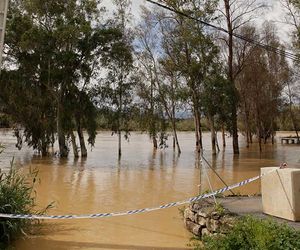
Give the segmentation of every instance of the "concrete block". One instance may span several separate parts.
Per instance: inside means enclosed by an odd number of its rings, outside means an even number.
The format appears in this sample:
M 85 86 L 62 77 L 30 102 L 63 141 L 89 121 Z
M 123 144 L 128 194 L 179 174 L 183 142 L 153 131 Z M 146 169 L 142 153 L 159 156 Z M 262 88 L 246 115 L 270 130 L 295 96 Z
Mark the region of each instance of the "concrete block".
M 261 168 L 261 174 L 267 173 L 273 170 L 276 170 L 267 175 L 262 177 L 261 185 L 263 212 L 270 215 L 282 218 L 293 221 L 300 221 L 300 169 L 295 169 L 291 168 L 279 169 L 278 167 Z

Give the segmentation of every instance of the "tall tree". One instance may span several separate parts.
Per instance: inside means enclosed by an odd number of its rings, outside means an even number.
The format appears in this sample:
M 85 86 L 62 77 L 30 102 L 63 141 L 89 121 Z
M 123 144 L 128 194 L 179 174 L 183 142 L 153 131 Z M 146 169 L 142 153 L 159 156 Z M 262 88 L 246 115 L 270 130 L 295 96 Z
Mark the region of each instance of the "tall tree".
M 51 139 L 44 140 L 47 144 L 42 147 L 44 152 L 50 143 L 53 143 L 54 134 L 57 133 L 61 158 L 67 156 L 69 151 L 66 137 L 72 136 L 74 142 L 73 130 L 77 130 L 80 142 L 82 157 L 87 154 L 83 136 L 83 129 L 88 127 L 89 141 L 92 145 L 95 137 L 95 119 L 91 97 L 89 96 L 87 87 L 95 70 L 100 64 L 99 57 L 104 60 L 109 52 L 114 39 L 118 35 L 115 29 L 106 28 L 100 21 L 100 11 L 98 7 L 98 1 L 94 0 L 78 1 L 74 0 L 68 1 L 15 0 L 11 1 L 7 27 L 6 52 L 6 73 L 1 76 L 1 84 L 5 85 L 7 78 L 14 82 L 15 91 L 22 86 L 27 92 L 24 97 L 29 104 L 39 101 L 36 108 L 23 109 L 19 106 L 14 109 L 10 107 L 11 102 L 20 105 L 15 96 L 6 96 L 6 104 L 10 113 L 15 119 L 28 132 L 26 137 L 28 141 L 35 141 L 32 136 L 36 135 L 39 142 L 42 137 L 50 138 L 49 134 L 52 134 Z M 43 116 L 39 119 L 43 125 L 37 128 L 49 127 L 50 131 L 43 130 L 36 134 L 36 127 L 31 125 L 37 120 L 25 120 L 25 117 L 36 117 Z M 24 116 L 16 114 L 22 109 Z M 42 107 L 46 109 L 41 112 L 36 109 Z M 31 97 L 36 92 L 36 98 Z M 36 141 L 33 146 L 36 147 Z
M 112 47 L 110 57 L 106 62 L 108 72 L 106 72 L 106 77 L 100 87 L 100 94 L 102 97 L 102 108 L 107 111 L 106 113 L 113 132 L 118 134 L 118 156 L 120 161 L 122 152 L 121 148 L 122 136 L 122 131 L 125 132 L 124 136 L 126 140 L 129 135 L 129 122 L 133 105 L 133 89 L 136 79 L 133 73 L 134 69 L 133 62 L 132 38 L 130 35 L 129 25 L 130 17 L 130 11 L 131 1 L 127 0 L 114 0 L 116 10 L 114 13 L 114 19 L 111 25 L 120 31 L 120 35 L 116 44 Z
M 234 64 L 235 60 L 234 55 L 234 44 L 235 40 L 234 37 L 234 33 L 240 28 L 251 21 L 256 11 L 266 6 L 265 5 L 255 0 L 222 0 L 223 4 L 219 11 L 225 20 L 228 33 L 226 37 L 221 39 L 226 43 L 227 49 L 227 71 L 228 79 L 236 91 L 236 95 L 238 95 L 235 84 L 235 80 L 240 71 L 240 69 L 234 70 Z M 234 154 L 239 154 L 238 130 L 237 123 L 238 102 L 238 98 L 234 98 L 235 102 L 232 103 L 231 112 L 232 115 L 231 120 L 231 130 L 233 141 L 233 148 Z
M 297 105 L 294 105 L 300 97 L 298 89 L 299 74 L 297 74 L 298 70 L 299 72 L 300 60 L 293 60 L 293 67 L 294 69 L 286 83 L 286 89 L 287 103 L 291 121 L 299 142 L 299 117 L 294 110 Z M 285 20 L 284 20 L 292 29 L 291 37 L 292 41 L 292 49 L 295 51 L 299 59 L 300 39 L 300 4 L 299 0 L 282 0 L 280 1 L 283 6 L 286 13 Z
M 218 50 L 212 41 L 211 36 L 211 32 L 203 27 L 203 25 L 194 20 L 187 19 L 178 14 L 174 13 L 172 14 L 161 15 L 160 20 L 161 33 L 163 34 L 163 42 L 162 46 L 164 50 L 165 56 L 172 63 L 174 72 L 178 72 L 181 78 L 180 80 L 185 82 L 189 93 L 188 94 L 191 104 L 195 122 L 196 151 L 200 152 L 202 148 L 202 139 L 201 118 L 202 114 L 201 109 L 201 102 L 200 98 L 204 80 L 210 73 L 218 55 Z M 208 21 L 212 19 L 216 6 L 217 1 L 205 1 L 201 2 L 192 0 L 190 1 L 163 1 L 169 6 L 180 11 L 189 13 L 193 11 L 193 16 L 200 19 Z
M 142 130 L 147 130 L 152 141 L 154 149 L 165 146 L 166 134 L 166 123 L 164 113 L 164 108 L 161 102 L 161 96 L 157 87 L 157 70 L 159 63 L 158 61 L 160 48 L 160 38 L 159 34 L 155 29 L 156 17 L 147 8 L 143 7 L 142 12 L 142 19 L 135 31 L 136 41 L 135 47 L 136 55 L 140 71 L 140 80 L 137 86 L 137 93 L 140 100 L 139 104 L 141 109 L 142 117 Z
M 255 47 L 246 62 L 243 70 L 236 79 L 239 84 L 238 90 L 245 99 L 244 102 L 247 107 L 246 107 L 244 112 L 247 112 L 248 118 L 253 119 L 252 123 L 256 133 L 260 147 L 262 151 L 262 139 L 266 143 L 268 138 L 272 138 L 272 143 L 274 143 L 274 137 L 276 129 L 276 119 L 278 118 L 281 101 L 281 95 L 286 81 L 289 74 L 289 67 L 285 57 L 266 50 L 260 47 Z M 284 50 L 284 47 L 280 44 L 279 39 L 276 35 L 276 30 L 274 26 L 269 23 L 265 23 L 262 30 L 261 39 L 268 46 Z

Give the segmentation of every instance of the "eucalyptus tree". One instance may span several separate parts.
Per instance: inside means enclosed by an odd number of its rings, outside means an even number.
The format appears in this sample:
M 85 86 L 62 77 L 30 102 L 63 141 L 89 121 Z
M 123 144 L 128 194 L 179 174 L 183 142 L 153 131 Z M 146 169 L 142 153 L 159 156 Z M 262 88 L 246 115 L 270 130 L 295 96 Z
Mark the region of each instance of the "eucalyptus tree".
M 220 63 L 218 60 L 218 55 L 219 51 L 217 47 L 213 42 L 212 31 L 207 28 L 197 21 L 185 18 L 181 15 L 174 13 L 167 13 L 159 19 L 161 32 L 163 35 L 163 42 L 162 47 L 165 53 L 164 57 L 170 62 L 169 65 L 173 67 L 173 71 L 176 72 L 185 83 L 188 91 L 188 100 L 191 104 L 195 122 L 196 151 L 200 152 L 202 148 L 202 140 L 201 121 L 202 111 L 201 96 L 203 91 L 204 83 L 209 76 L 214 73 L 213 68 Z M 168 6 L 186 13 L 193 13 L 193 17 L 207 21 L 210 21 L 214 16 L 217 5 L 217 1 L 199 1 L 191 0 L 186 2 L 178 1 L 164 1 Z
M 288 64 L 284 55 L 275 54 L 260 47 L 255 47 L 246 62 L 243 70 L 237 78 L 237 82 L 239 82 L 239 93 L 248 93 L 242 96 L 247 100 L 243 100 L 247 105 L 248 118 L 252 118 L 252 126 L 255 128 L 261 151 L 262 149 L 262 138 L 266 144 L 268 138 L 272 138 L 272 143 L 274 143 L 274 137 L 276 129 L 276 121 L 279 115 L 279 110 L 281 103 L 282 92 L 289 75 L 290 70 Z M 284 46 L 279 41 L 275 27 L 269 23 L 264 23 L 260 36 L 262 41 L 269 46 L 279 49 L 284 50 Z
M 220 6 L 219 11 L 221 18 L 219 17 L 220 23 L 225 23 L 226 28 L 228 35 L 219 37 L 224 41 L 227 49 L 227 75 L 229 81 L 235 89 L 236 95 L 238 96 L 238 94 L 235 83 L 236 78 L 241 71 L 241 68 L 235 68 L 234 66 L 238 58 L 235 57 L 235 45 L 236 39 L 234 39 L 234 35 L 239 29 L 253 20 L 258 11 L 266 7 L 262 1 L 254 0 L 220 0 Z M 233 141 L 233 148 L 234 154 L 239 154 L 238 131 L 237 121 L 238 107 L 238 98 L 234 98 L 235 102 L 232 103 L 231 122 L 231 130 Z
M 249 97 L 250 93 L 248 91 L 251 87 L 252 82 L 248 79 L 244 79 L 245 75 L 244 76 L 243 71 L 247 66 L 247 60 L 251 60 L 251 53 L 255 53 L 256 46 L 246 41 L 242 40 L 236 40 L 234 46 L 234 54 L 236 59 L 234 67 L 235 71 L 239 72 L 235 80 L 235 86 L 232 86 L 237 89 L 239 98 L 240 116 L 242 120 L 243 127 L 239 129 L 241 129 L 245 134 L 248 148 L 253 141 L 252 138 L 255 133 L 255 127 L 253 113 L 251 110 L 252 103 Z M 247 24 L 238 29 L 238 33 L 247 39 L 251 40 L 255 40 L 259 41 L 261 39 L 259 35 L 258 31 L 254 26 Z M 259 65 L 253 65 L 253 67 L 259 67 Z
M 133 63 L 134 61 L 133 56 L 132 39 L 129 26 L 130 20 L 130 11 L 131 1 L 127 0 L 114 0 L 113 2 L 116 8 L 114 14 L 114 20 L 111 20 L 111 27 L 112 27 L 119 31 L 119 35 L 115 43 L 111 48 L 110 56 L 105 61 L 106 68 L 105 77 L 101 79 L 99 88 L 101 101 L 99 103 L 102 110 L 104 110 L 111 130 L 118 135 L 118 156 L 120 160 L 122 152 L 121 151 L 122 131 L 125 132 L 124 137 L 128 140 L 129 132 L 129 123 L 134 105 L 133 104 L 133 91 L 136 81 L 136 77 L 134 74 L 135 69 Z
M 161 31 L 163 23 L 160 20 L 165 13 L 159 12 L 151 11 L 144 8 L 142 21 L 140 25 L 137 29 L 137 56 L 144 72 L 148 76 L 150 91 L 150 108 L 151 112 L 150 116 L 159 115 L 160 119 L 153 122 L 149 129 L 151 130 L 156 127 L 160 127 L 161 131 L 160 132 L 161 145 L 164 145 L 165 134 L 164 115 L 169 121 L 172 129 L 173 139 L 173 149 L 177 148 L 178 153 L 180 154 L 181 150 L 178 139 L 176 124 L 176 114 L 179 108 L 180 100 L 179 96 L 181 90 L 179 73 L 172 66 L 173 62 L 165 55 L 165 49 L 164 45 L 167 35 Z M 157 129 L 152 135 L 154 144 L 156 143 Z M 154 102 L 154 94 L 157 101 L 156 105 Z
M 5 49 L 6 53 L 6 73 L 1 76 L 1 84 L 5 84 L 8 79 L 14 82 L 15 89 L 11 90 L 17 93 L 19 88 L 26 90 L 24 94 L 24 103 L 28 103 L 28 108 L 22 109 L 16 95 L 8 96 L 6 104 L 10 113 L 15 119 L 27 132 L 26 140 L 34 141 L 34 147 L 39 147 L 33 135 L 40 141 L 46 135 L 43 151 L 52 143 L 56 132 L 59 144 L 60 156 L 64 157 L 68 155 L 68 148 L 67 137 L 71 136 L 75 148 L 73 129 L 77 131 L 80 143 L 82 156 L 86 156 L 87 152 L 83 135 L 83 129 L 86 128 L 89 135 L 88 141 L 93 145 L 96 133 L 94 109 L 89 91 L 89 86 L 95 70 L 101 66 L 103 60 L 109 57 L 110 49 L 116 37 L 120 36 L 116 29 L 105 26 L 100 18 L 99 0 L 72 1 L 12 0 L 10 6 L 7 25 L 7 32 Z M 27 120 L 26 117 L 40 117 L 42 126 L 37 124 L 37 119 Z M 18 105 L 15 109 L 10 108 L 12 101 Z M 50 131 L 42 129 L 46 126 Z M 43 107 L 44 111 L 38 111 Z M 19 111 L 24 113 L 19 115 Z
M 164 110 L 156 83 L 158 71 L 158 59 L 160 55 L 160 36 L 155 27 L 156 19 L 152 12 L 143 6 L 141 20 L 135 30 L 135 54 L 139 68 L 140 80 L 136 87 L 142 119 L 141 124 L 141 129 L 148 132 L 153 144 L 153 148 L 164 147 L 166 146 L 166 131 L 167 125 L 165 120 Z
M 234 97 L 234 91 L 232 88 L 231 84 L 229 84 L 223 69 L 221 65 L 215 65 L 214 70 L 203 82 L 203 89 L 201 95 L 201 103 L 202 109 L 208 121 L 211 133 L 211 139 L 212 153 L 216 155 L 217 151 L 220 151 L 217 141 L 217 129 L 218 123 L 222 126 L 229 126 L 231 115 L 229 107 Z M 225 140 L 223 137 L 223 147 Z

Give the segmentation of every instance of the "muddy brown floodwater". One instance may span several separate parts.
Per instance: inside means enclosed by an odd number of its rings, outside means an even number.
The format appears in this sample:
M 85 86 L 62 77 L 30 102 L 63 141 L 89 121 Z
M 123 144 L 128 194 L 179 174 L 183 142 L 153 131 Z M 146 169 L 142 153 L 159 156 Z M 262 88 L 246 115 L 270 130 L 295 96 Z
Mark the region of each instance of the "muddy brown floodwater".
M 205 170 L 210 177 L 214 190 L 224 186 L 206 165 L 201 165 L 194 152 L 194 134 L 187 132 L 178 133 L 182 149 L 180 157 L 173 153 L 172 148 L 153 152 L 151 143 L 147 135 L 132 132 L 129 143 L 124 142 L 122 160 L 118 163 L 117 156 L 117 138 L 105 132 L 99 132 L 96 141 L 96 145 L 89 154 L 87 159 L 74 160 L 71 154 L 65 161 L 55 157 L 44 158 L 34 155 L 33 151 L 25 147 L 20 152 L 14 147 L 15 141 L 11 131 L 0 130 L 0 141 L 6 148 L 0 157 L 0 166 L 4 171 L 8 168 L 10 160 L 14 157 L 16 165 L 26 171 L 31 167 L 39 170 L 40 183 L 36 186 L 38 207 L 43 207 L 54 201 L 56 206 L 47 213 L 52 214 L 83 214 L 120 211 L 155 206 L 162 204 L 185 199 L 208 189 Z M 143 214 L 120 217 L 63 221 L 44 221 L 35 234 L 18 240 L 15 244 L 16 249 L 44 250 L 51 249 L 186 249 L 191 236 L 184 228 L 178 208 L 172 208 Z M 259 154 L 257 144 L 252 145 L 248 150 L 245 146 L 244 138 L 240 136 L 241 153 L 237 158 L 232 154 L 231 138 L 227 138 L 228 146 L 213 158 L 210 149 L 210 134 L 205 132 L 204 137 L 205 157 L 229 185 L 258 174 L 260 167 L 277 166 L 282 162 L 287 162 L 289 166 L 300 166 L 300 146 L 294 145 L 281 145 L 279 140 L 276 145 L 264 145 L 263 154 Z M 258 181 L 233 192 L 245 194 L 255 194 L 260 192 L 260 182 Z M 288 135 L 293 133 L 284 133 Z

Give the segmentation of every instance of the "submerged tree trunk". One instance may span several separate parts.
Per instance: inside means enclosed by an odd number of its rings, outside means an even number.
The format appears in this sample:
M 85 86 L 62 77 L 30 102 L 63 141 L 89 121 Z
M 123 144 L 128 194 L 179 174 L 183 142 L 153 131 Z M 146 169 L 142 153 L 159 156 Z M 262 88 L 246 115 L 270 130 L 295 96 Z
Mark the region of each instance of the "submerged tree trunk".
M 250 128 L 249 133 L 249 139 L 251 145 L 253 142 L 253 136 Z
M 214 124 L 214 118 L 210 115 L 208 115 L 209 124 L 210 124 L 211 135 L 211 139 L 212 153 L 214 155 L 216 155 L 216 134 Z
M 201 116 L 199 111 L 198 113 L 198 124 L 199 124 L 198 128 L 199 138 L 199 142 L 200 150 L 203 150 L 202 134 L 201 120 Z
M 246 127 L 246 143 L 247 141 L 246 147 L 249 148 L 250 146 L 250 138 L 249 131 Z
M 200 140 L 199 136 L 198 125 L 199 127 L 198 122 L 196 115 L 196 113 L 194 113 L 194 117 L 195 131 L 196 148 L 196 150 L 199 154 L 201 150 L 200 149 L 199 140 Z
M 244 102 L 245 114 L 245 121 L 246 131 L 247 147 L 248 149 L 250 146 L 250 141 L 252 144 L 252 139 L 250 138 L 251 136 L 249 121 L 249 112 L 247 107 L 246 102 Z
M 76 122 L 77 128 L 77 132 L 79 140 L 81 152 L 81 157 L 87 157 L 87 151 L 84 138 L 83 132 L 80 119 L 81 118 L 77 117 Z
M 195 125 L 196 141 L 196 149 L 199 154 L 201 152 L 203 148 L 202 137 L 201 120 L 200 112 L 199 112 L 196 107 L 194 113 L 195 119 L 195 123 L 196 127 Z
M 46 144 L 44 138 L 41 143 L 41 153 L 43 157 L 46 156 L 47 156 L 48 152 L 48 145 Z
M 67 157 L 68 155 L 68 148 L 66 144 L 65 135 L 63 130 L 62 121 L 61 113 L 62 113 L 61 107 L 61 103 L 58 103 L 57 110 L 57 131 L 58 137 L 59 149 L 60 157 Z
M 239 154 L 239 149 L 238 136 L 237 119 L 237 110 L 235 106 L 233 108 L 232 122 L 233 144 L 233 150 L 235 155 Z
M 175 119 L 173 116 L 172 121 L 172 126 L 174 139 L 175 145 L 176 143 L 178 153 L 181 154 L 181 150 L 178 139 L 176 125 Z
M 261 136 L 262 138 L 261 134 L 261 130 L 259 127 L 257 128 L 258 140 L 260 152 L 262 152 L 262 143 Z
M 76 143 L 76 138 L 73 131 L 71 131 L 70 136 L 71 136 L 71 140 L 73 151 L 74 157 L 77 158 L 79 157 L 77 144 Z
M 122 134 L 121 136 L 121 132 L 122 131 L 118 130 L 118 157 L 119 161 L 121 158 L 121 138 Z
M 226 146 L 226 143 L 225 130 L 224 124 L 222 124 L 222 136 L 223 148 L 227 147 Z
M 218 139 L 218 131 L 215 130 L 216 146 L 218 152 L 220 152 L 220 149 Z
M 152 136 L 153 146 L 154 149 L 156 150 L 158 147 L 157 139 L 156 136 Z

